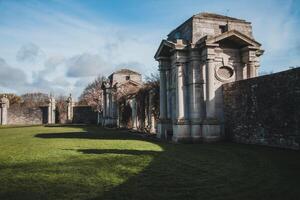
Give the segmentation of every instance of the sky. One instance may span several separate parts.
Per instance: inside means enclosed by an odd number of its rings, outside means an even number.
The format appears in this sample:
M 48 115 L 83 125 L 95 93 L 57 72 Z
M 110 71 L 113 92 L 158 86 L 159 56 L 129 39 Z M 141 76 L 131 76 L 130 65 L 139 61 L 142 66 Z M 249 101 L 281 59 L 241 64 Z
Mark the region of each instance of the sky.
M 300 0 L 211 0 L 207 1 L 201 0 L 38 0 L 0 0 L 0 93 L 13 93 L 20 94 L 31 92 L 53 93 L 57 95 L 67 95 L 71 93 L 77 98 L 86 85 L 100 75 L 106 76 L 119 68 L 129 68 L 137 71 L 146 76 L 157 72 L 159 66 L 153 57 L 162 39 L 166 38 L 167 34 L 193 15 L 202 12 L 211 12 L 243 19 L 252 22 L 254 38 L 261 43 L 265 52 L 261 59 L 260 71 L 269 73 L 286 70 L 291 67 L 300 66 Z

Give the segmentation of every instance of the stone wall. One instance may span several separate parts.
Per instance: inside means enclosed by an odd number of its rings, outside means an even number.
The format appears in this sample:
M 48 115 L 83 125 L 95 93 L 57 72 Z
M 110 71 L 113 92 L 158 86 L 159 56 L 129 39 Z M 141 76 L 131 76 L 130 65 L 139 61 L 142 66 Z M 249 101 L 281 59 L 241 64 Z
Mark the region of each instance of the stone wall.
M 94 112 L 90 106 L 74 106 L 73 109 L 73 123 L 77 123 L 92 124 L 97 124 L 97 112 Z
M 278 147 L 296 149 L 300 149 L 300 77 L 300 68 L 294 69 L 274 74 L 230 83 L 223 85 L 225 124 L 225 132 L 228 137 L 235 142 L 251 144 L 255 144 Z
M 32 108 L 28 107 L 24 107 L 17 105 L 12 105 L 8 110 L 8 120 L 7 124 L 19 125 L 22 124 L 42 124 L 47 123 L 47 108 L 45 107 L 34 107 Z

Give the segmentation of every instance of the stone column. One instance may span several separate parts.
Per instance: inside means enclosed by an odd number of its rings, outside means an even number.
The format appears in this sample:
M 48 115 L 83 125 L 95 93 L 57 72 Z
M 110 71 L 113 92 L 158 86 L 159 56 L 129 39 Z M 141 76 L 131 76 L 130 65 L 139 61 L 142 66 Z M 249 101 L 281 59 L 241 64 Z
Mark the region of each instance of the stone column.
M 215 106 L 215 91 L 214 84 L 215 76 L 214 67 L 214 63 L 212 58 L 210 58 L 206 60 L 206 100 L 205 98 L 206 104 L 206 118 L 203 122 L 202 129 L 202 136 L 204 141 L 209 142 L 219 140 L 221 137 L 221 128 L 219 120 L 216 119 Z
M 248 78 L 251 78 L 256 77 L 256 71 L 255 62 L 253 61 L 249 61 L 247 65 L 248 71 Z
M 74 104 L 71 94 L 70 95 L 67 100 L 67 119 L 69 123 L 71 123 L 73 119 L 73 110 Z
M 107 105 L 106 110 L 106 114 L 105 125 L 109 125 L 110 123 L 110 102 L 111 104 L 110 99 L 110 90 L 108 87 L 106 90 L 106 107 Z
M 131 101 L 132 115 L 132 129 L 137 130 L 137 114 L 136 111 L 137 113 L 136 105 L 136 101 L 134 97 Z
M 188 95 L 186 89 L 187 89 L 185 83 L 185 71 L 184 66 L 185 68 L 185 63 L 181 62 L 177 62 L 179 63 L 176 63 L 177 71 L 177 76 L 176 95 L 176 99 L 177 103 L 176 108 L 176 120 L 174 125 L 173 123 L 173 135 L 172 140 L 175 142 L 190 142 L 191 139 L 190 134 L 190 127 L 186 114 L 187 107 L 186 96 Z
M 207 59 L 206 62 L 206 118 L 215 118 L 215 97 L 214 82 L 215 78 L 214 71 L 214 64 L 212 59 Z
M 7 111 L 9 107 L 9 101 L 7 97 L 6 96 L 5 94 L 1 99 L 0 102 L 0 125 L 7 125 L 8 123 L 8 114 L 7 112 L 9 111 Z
M 191 135 L 194 141 L 200 140 L 201 134 L 201 125 L 203 113 L 203 94 L 202 96 L 203 91 L 202 89 L 203 85 L 203 81 L 201 77 L 201 69 L 200 58 L 197 54 L 197 52 L 192 52 L 192 55 L 190 61 L 190 74 L 189 81 L 190 79 L 189 95 L 189 106 L 191 126 Z
M 102 110 L 103 108 L 102 115 L 102 126 L 105 126 L 106 112 L 106 106 L 107 108 L 106 103 L 106 89 L 103 87 L 102 91 L 103 89 L 102 99 L 103 103 L 103 107 Z
M 111 123 L 114 127 L 115 126 L 117 125 L 117 121 L 116 117 L 117 119 L 116 114 L 117 116 L 116 111 L 116 100 L 115 96 L 116 92 L 114 87 L 111 92 Z
M 155 118 L 153 112 L 153 95 L 154 95 L 152 90 L 150 90 L 149 95 L 149 114 L 148 112 L 149 116 L 148 122 L 150 125 L 150 133 L 155 133 Z
M 166 92 L 167 94 L 166 87 L 166 71 L 164 69 L 160 69 L 160 120 L 165 120 L 167 117 L 167 107 L 166 109 L 167 103 L 167 99 L 166 99 L 167 97 Z
M 166 103 L 167 115 L 167 119 L 171 119 L 172 118 L 171 113 L 172 113 L 171 100 L 171 90 L 170 79 L 172 78 L 171 75 L 171 70 L 169 69 L 167 70 L 166 71 Z
M 184 67 L 183 63 L 179 63 L 175 66 L 177 66 L 177 78 L 176 95 L 177 104 L 176 111 L 176 116 L 178 120 L 183 119 L 185 118 L 184 113 L 185 115 L 185 111 L 184 98 L 185 100 L 184 93 L 184 71 L 183 67 Z
M 55 124 L 55 114 L 56 106 L 55 108 L 56 104 L 55 99 L 51 94 L 49 98 L 48 111 L 48 124 Z
M 190 96 L 190 118 L 193 119 L 197 119 L 201 120 L 203 111 L 201 105 L 203 102 L 202 96 L 203 97 L 202 93 L 203 81 L 201 75 L 201 69 L 200 58 L 196 58 L 198 57 L 192 59 L 191 62 L 191 67 L 190 65 L 191 71 L 191 76 L 189 77 L 191 81 L 190 84 L 189 92 Z

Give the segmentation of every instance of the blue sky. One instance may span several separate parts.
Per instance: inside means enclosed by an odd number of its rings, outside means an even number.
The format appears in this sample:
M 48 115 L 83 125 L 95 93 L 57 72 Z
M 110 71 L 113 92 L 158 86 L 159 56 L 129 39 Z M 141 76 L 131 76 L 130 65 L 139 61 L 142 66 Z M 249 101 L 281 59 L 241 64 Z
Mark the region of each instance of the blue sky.
M 54 0 L 50 1 L 22 0 L 0 0 L 0 93 L 5 92 L 23 93 L 28 92 L 52 92 L 58 95 L 72 92 L 75 96 L 79 95 L 84 87 L 98 75 L 107 75 L 119 68 L 128 67 L 138 71 L 146 75 L 157 71 L 157 64 L 153 57 L 161 40 L 165 38 L 168 33 L 194 14 L 201 12 L 212 12 L 220 14 L 225 14 L 252 22 L 254 38 L 261 43 L 265 53 L 262 58 L 260 71 L 267 72 L 275 72 L 285 70 L 292 66 L 300 66 L 300 1 L 286 0 L 241 0 L 237 1 L 225 0 L 212 0 L 208 1 L 196 0 L 84 0 Z

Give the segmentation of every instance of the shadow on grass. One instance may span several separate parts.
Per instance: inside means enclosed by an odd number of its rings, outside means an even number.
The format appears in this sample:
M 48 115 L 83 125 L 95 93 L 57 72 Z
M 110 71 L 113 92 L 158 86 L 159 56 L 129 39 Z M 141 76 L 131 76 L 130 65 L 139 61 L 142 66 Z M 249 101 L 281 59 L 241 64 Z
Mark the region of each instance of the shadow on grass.
M 151 155 L 156 156 L 154 155 L 158 155 L 162 152 L 157 151 L 145 150 L 130 150 L 112 149 L 83 149 L 81 150 L 76 150 L 79 152 L 86 154 L 116 154 L 133 155 Z
M 40 183 L 46 188 L 44 192 L 53 196 L 41 195 L 39 190 L 31 192 L 32 199 L 132 199 L 238 199 L 297 199 L 300 194 L 298 189 L 300 177 L 300 157 L 298 152 L 260 147 L 227 143 L 211 144 L 177 145 L 147 140 L 161 147 L 162 151 L 127 149 L 64 149 L 80 152 L 72 161 L 56 163 L 54 168 L 49 163 L 20 166 L 20 170 L 35 173 L 34 169 L 38 169 L 51 177 L 61 173 L 61 177 L 39 180 L 37 185 L 33 180 L 31 184 L 38 189 Z M 71 139 L 142 140 L 146 139 L 130 134 L 126 131 L 110 130 L 94 127 L 82 127 L 84 132 L 42 133 L 35 135 L 35 137 L 45 139 Z M 22 192 L 31 190 L 14 189 L 16 193 L 23 197 Z M 7 171 L 15 166 L 3 166 Z M 126 180 L 116 184 L 116 178 Z M 69 177 L 63 175 L 68 173 L 74 175 Z M 27 182 L 22 179 L 15 182 Z M 14 194 L 9 192 L 12 198 Z M 133 155 L 128 157 L 123 155 Z
M 43 133 L 37 134 L 34 136 L 38 138 L 51 139 L 57 139 L 61 138 L 68 139 L 98 139 L 117 140 L 133 140 L 131 139 L 139 140 L 143 140 L 142 138 L 134 135 L 129 134 L 123 131 L 118 132 L 107 130 L 103 130 L 106 132 L 101 133 L 97 132 L 93 132 L 89 130 L 88 131 L 78 132 L 74 132 L 54 133 Z

